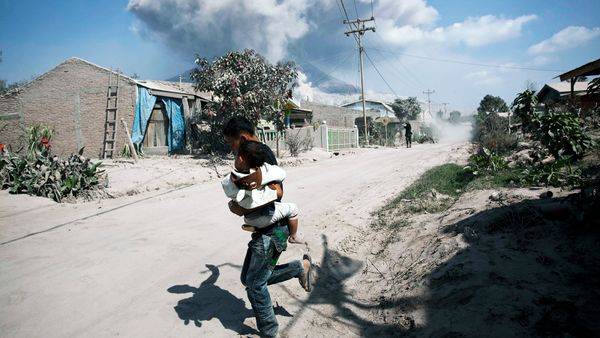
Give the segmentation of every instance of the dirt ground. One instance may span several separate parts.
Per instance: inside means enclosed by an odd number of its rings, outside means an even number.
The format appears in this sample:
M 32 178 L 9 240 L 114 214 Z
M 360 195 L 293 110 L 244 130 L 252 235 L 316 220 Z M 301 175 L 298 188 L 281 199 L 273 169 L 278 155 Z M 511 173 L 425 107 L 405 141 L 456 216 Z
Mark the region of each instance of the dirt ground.
M 82 203 L 58 204 L 46 199 L 0 193 L 0 331 L 3 337 L 27 337 L 31 336 L 70 337 L 74 336 L 179 337 L 195 336 L 230 337 L 254 331 L 255 322 L 239 276 L 249 234 L 240 229 L 241 219 L 227 211 L 227 202 L 219 183 L 219 177 L 227 173 L 229 163 L 187 158 L 175 159 L 145 159 L 138 165 L 118 161 L 107 163 L 109 191 L 113 198 Z M 301 210 L 301 233 L 307 245 L 292 245 L 282 256 L 281 262 L 297 259 L 309 251 L 318 266 L 321 277 L 316 290 L 307 295 L 294 280 L 270 287 L 282 336 L 298 337 L 369 336 L 373 333 L 396 335 L 403 326 L 379 313 L 382 301 L 373 298 L 387 272 L 377 271 L 379 243 L 372 242 L 371 213 L 429 168 L 442 163 L 463 161 L 468 157 L 465 144 L 414 145 L 412 149 L 357 149 L 334 155 L 316 150 L 297 159 L 282 159 L 288 175 L 285 185 L 285 200 L 297 203 Z M 405 317 L 423 325 L 415 315 Z

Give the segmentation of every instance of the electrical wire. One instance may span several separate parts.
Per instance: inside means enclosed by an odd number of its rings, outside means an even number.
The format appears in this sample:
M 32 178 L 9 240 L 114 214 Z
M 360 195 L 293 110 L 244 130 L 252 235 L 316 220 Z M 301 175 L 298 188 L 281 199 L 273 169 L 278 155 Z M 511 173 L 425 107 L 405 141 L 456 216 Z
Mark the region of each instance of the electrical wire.
M 399 97 L 399 96 L 393 89 L 385 79 L 378 69 L 374 62 L 372 60 L 367 52 L 363 48 L 363 51 L 365 55 L 381 78 L 387 86 L 395 96 Z
M 544 72 L 564 72 L 564 70 L 543 69 L 535 68 L 523 67 L 504 65 L 487 64 L 470 62 L 461 61 L 455 60 L 442 59 L 430 57 L 411 54 L 399 52 L 395 52 L 382 49 L 372 48 L 370 49 L 376 49 L 380 51 L 396 55 L 401 55 L 421 59 L 439 62 L 450 63 L 483 67 L 506 69 L 524 70 Z
M 397 78 L 402 83 L 412 91 L 416 92 L 420 92 L 421 88 L 428 87 L 426 85 L 411 73 L 407 67 L 398 60 L 395 60 L 393 65 L 388 66 L 394 71 Z M 402 68 L 403 72 L 395 66 L 395 64 L 399 64 Z M 386 58 L 382 54 L 376 51 L 382 58 Z
M 424 88 L 429 86 L 419 79 L 419 77 L 415 75 L 412 71 L 401 62 L 402 61 L 398 59 L 394 60 L 394 64 L 399 64 L 402 68 L 406 74 L 401 74 L 399 70 L 395 67 L 391 67 L 398 73 L 400 79 L 402 80 L 406 79 L 413 83 L 408 86 L 413 87 L 418 88 L 416 87 Z M 368 46 L 370 50 L 375 50 L 383 59 L 387 59 L 386 58 L 381 51 L 376 48 L 371 48 L 371 46 Z M 386 43 L 385 42 L 382 37 L 375 31 L 375 35 L 380 39 L 382 43 Z
M 349 23 L 347 24 L 350 29 L 350 30 L 354 30 L 358 29 L 358 26 L 355 27 L 353 23 L 351 23 L 346 10 L 343 0 L 340 0 L 340 1 L 343 11 L 345 17 L 345 21 Z M 352 33 L 355 40 L 358 44 L 358 40 L 359 41 L 357 36 L 356 33 Z

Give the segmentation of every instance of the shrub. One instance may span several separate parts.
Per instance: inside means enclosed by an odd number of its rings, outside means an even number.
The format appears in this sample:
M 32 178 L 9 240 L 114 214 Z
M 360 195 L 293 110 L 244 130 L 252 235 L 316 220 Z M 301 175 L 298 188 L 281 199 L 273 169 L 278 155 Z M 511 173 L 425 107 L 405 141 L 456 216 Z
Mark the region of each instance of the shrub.
M 431 126 L 422 126 L 420 129 L 418 134 L 414 137 L 414 141 L 420 144 L 425 143 L 435 143 L 439 140 L 438 131 L 434 126 L 430 125 Z
M 310 131 L 306 129 L 306 134 L 301 136 L 302 129 L 295 130 L 289 129 L 286 133 L 285 142 L 292 157 L 297 157 L 302 150 L 306 151 L 312 149 L 314 141 L 314 138 L 310 136 Z
M 571 186 L 578 186 L 582 184 L 581 169 L 572 165 L 569 161 L 562 160 L 549 164 L 525 169 L 521 172 L 520 177 L 522 183 L 538 185 L 547 185 L 556 187 Z
M 580 124 L 580 120 L 576 113 L 571 111 L 559 111 L 551 110 L 548 112 L 535 117 L 534 122 L 538 127 L 533 135 L 536 138 L 543 144 L 556 159 L 576 160 L 582 158 L 585 152 L 593 147 L 593 143 L 590 137 L 585 134 Z
M 521 93 L 519 93 L 511 105 L 511 109 L 513 110 L 514 114 L 522 123 L 522 127 L 525 132 L 530 132 L 535 131 L 536 126 L 535 121 L 538 116 L 535 108 L 537 105 L 538 101 L 534 91 L 529 88 Z
M 492 151 L 486 148 L 482 148 L 480 152 L 474 155 L 470 158 L 469 165 L 465 169 L 469 170 L 475 175 L 495 174 L 500 171 L 508 168 L 508 164 L 506 160 Z
M 60 203 L 64 197 L 76 197 L 81 193 L 99 186 L 99 178 L 103 172 L 97 169 L 101 163 L 94 163 L 82 156 L 84 148 L 81 148 L 77 154 L 73 154 L 64 160 L 57 157 L 48 157 L 40 154 L 34 159 L 10 153 L 0 157 L 0 189 L 9 189 L 9 193 L 26 193 L 32 195 L 48 197 Z
M 474 140 L 480 143 L 482 147 L 486 148 L 495 153 L 502 154 L 507 154 L 516 148 L 517 142 L 516 135 L 508 133 L 508 119 L 500 116 L 496 113 L 483 112 L 478 114 L 476 118 L 474 130 Z

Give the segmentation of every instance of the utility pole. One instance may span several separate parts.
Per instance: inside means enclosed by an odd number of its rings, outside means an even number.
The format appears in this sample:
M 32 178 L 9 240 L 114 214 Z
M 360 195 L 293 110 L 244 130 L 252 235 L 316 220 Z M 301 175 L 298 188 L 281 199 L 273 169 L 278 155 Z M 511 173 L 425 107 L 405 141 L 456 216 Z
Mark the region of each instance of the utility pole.
M 445 117 L 447 114 L 447 105 L 450 103 L 441 103 L 442 107 L 443 105 L 443 111 Z
M 354 25 L 355 29 L 350 30 L 345 32 L 346 37 L 351 35 L 349 34 L 354 34 L 357 39 L 359 50 L 360 67 L 361 89 L 361 94 L 362 106 L 364 125 L 365 145 L 369 145 L 368 132 L 368 128 L 366 114 L 365 104 L 364 87 L 363 64 L 363 56 L 362 37 L 366 31 L 372 30 L 371 31 L 375 32 L 375 27 L 365 27 L 364 23 L 370 21 L 374 21 L 373 16 L 369 19 L 363 20 L 357 18 L 356 20 L 344 20 L 344 24 L 349 24 Z
M 431 104 L 430 95 L 436 92 L 434 91 L 436 90 L 430 90 L 428 89 L 427 91 L 423 91 L 424 94 L 427 94 L 428 106 L 428 111 L 431 116 L 434 116 L 432 115 L 431 114 Z M 422 117 L 422 122 L 424 122 L 424 115 L 425 117 L 424 113 Z

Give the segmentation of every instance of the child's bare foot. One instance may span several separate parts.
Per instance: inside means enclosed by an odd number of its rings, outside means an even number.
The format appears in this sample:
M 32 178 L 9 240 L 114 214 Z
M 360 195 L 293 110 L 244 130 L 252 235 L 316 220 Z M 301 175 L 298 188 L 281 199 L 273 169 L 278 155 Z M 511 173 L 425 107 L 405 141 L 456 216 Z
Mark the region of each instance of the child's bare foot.
M 304 244 L 304 242 L 302 240 L 301 241 L 297 235 L 292 235 L 288 237 L 288 242 L 292 244 Z

